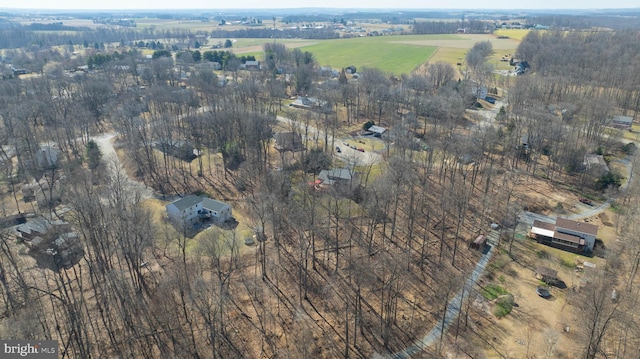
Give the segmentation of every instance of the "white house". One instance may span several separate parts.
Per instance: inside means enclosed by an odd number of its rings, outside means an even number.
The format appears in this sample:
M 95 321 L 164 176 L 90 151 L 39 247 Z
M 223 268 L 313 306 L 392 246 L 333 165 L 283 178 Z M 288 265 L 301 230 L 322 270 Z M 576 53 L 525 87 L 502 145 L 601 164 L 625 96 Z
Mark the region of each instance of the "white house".
M 224 222 L 232 218 L 232 210 L 231 206 L 225 203 L 205 197 L 202 197 L 202 215 L 212 218 L 216 221 L 220 223 Z
M 166 206 L 167 214 L 171 222 L 175 224 L 196 224 L 200 219 L 199 213 L 200 215 L 202 208 L 202 198 L 194 195 L 190 195 L 170 203 Z
M 226 221 L 232 218 L 232 210 L 231 206 L 225 203 L 205 197 L 201 197 L 193 195 L 190 195 L 173 202 L 166 206 L 167 214 L 171 223 L 178 224 L 193 225 L 203 220 L 212 219 L 216 222 L 221 223 Z

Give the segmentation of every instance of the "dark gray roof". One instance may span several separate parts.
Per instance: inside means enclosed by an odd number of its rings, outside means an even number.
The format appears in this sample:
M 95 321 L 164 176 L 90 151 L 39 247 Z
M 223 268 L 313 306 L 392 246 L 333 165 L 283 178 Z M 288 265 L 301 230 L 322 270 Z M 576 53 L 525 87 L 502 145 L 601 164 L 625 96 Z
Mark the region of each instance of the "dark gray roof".
M 36 232 L 41 234 L 45 234 L 53 226 L 49 221 L 42 217 L 35 217 L 37 218 L 30 219 L 26 222 L 16 227 L 16 230 L 23 233 L 30 234 L 33 232 Z
M 205 197 L 201 197 L 203 209 L 204 208 L 205 208 L 209 210 L 219 212 L 226 208 L 226 207 L 230 207 L 228 204 L 215 200 Z
M 344 168 L 334 168 L 336 169 L 323 170 L 319 173 L 318 178 L 323 181 L 323 183 L 330 185 L 339 180 L 348 181 L 352 179 L 354 173 L 350 169 Z
M 202 202 L 202 198 L 194 195 L 189 195 L 185 197 L 175 201 L 170 204 L 174 205 L 177 209 L 181 211 L 191 207 L 201 202 Z

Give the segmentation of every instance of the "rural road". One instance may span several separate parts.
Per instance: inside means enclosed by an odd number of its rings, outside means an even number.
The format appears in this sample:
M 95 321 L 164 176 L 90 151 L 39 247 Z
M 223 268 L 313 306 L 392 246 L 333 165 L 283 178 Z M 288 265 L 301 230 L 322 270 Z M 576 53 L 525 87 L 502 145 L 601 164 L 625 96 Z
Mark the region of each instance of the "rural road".
M 371 357 L 374 359 L 406 359 L 421 352 L 436 342 L 454 321 L 460 312 L 464 295 L 471 292 L 475 284 L 482 274 L 486 266 L 489 262 L 493 254 L 493 247 L 496 242 L 493 237 L 497 236 L 497 232 L 493 231 L 490 235 L 490 240 L 487 252 L 481 257 L 473 271 L 463 286 L 452 300 L 448 304 L 444 322 L 440 321 L 425 335 L 421 338 L 417 340 L 410 346 L 400 351 L 390 354 L 380 354 L 376 353 Z
M 143 199 L 155 198 L 153 190 L 141 182 L 133 179 L 127 175 L 123 165 L 116 153 L 116 152 L 111 140 L 117 136 L 116 132 L 111 132 L 92 137 L 92 138 L 98 145 L 103 156 L 103 158 L 111 175 L 116 176 L 120 173 L 125 175 L 127 181 L 132 187 L 140 192 Z

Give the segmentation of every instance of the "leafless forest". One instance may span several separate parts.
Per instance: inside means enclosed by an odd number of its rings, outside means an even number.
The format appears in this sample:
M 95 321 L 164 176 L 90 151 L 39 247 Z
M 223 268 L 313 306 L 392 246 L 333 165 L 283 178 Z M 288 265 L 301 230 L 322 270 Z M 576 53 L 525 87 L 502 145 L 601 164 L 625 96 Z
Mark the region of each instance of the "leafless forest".
M 613 115 L 636 117 L 640 106 L 640 44 L 638 31 L 529 32 L 514 56 L 532 66 L 523 76 L 496 76 L 484 61 L 492 52 L 491 43 L 478 43 L 467 53 L 464 72 L 447 63 L 428 63 L 399 78 L 377 69 L 359 69 L 357 79 L 341 70 L 336 78 L 323 72 L 310 53 L 276 43 L 265 45 L 261 69 L 244 70 L 241 59 L 226 53 L 222 70 L 212 71 L 204 49 L 156 49 L 152 57 L 143 55 L 132 40 L 96 40 L 89 44 L 30 45 L 4 49 L 0 88 L 0 175 L 4 228 L 0 243 L 0 338 L 59 340 L 62 358 L 365 358 L 399 352 L 440 324 L 482 255 L 468 248 L 470 242 L 497 222 L 501 234 L 494 250 L 510 256 L 516 237 L 517 217 L 522 210 L 547 211 L 527 199 L 527 191 L 541 184 L 612 203 L 615 210 L 616 240 L 606 247 L 607 263 L 581 292 L 573 293 L 568 305 L 582 312 L 575 349 L 539 352 L 537 358 L 637 358 L 640 352 L 636 271 L 640 263 L 638 185 L 633 182 L 635 137 L 609 126 Z M 248 248 L 235 230 L 202 232 L 196 239 L 156 219 L 147 203 L 193 193 L 204 193 L 230 203 L 256 235 L 257 246 Z M 485 316 L 473 303 L 481 296 L 477 287 L 462 294 L 458 315 L 448 331 L 414 358 L 484 358 L 490 341 L 480 324 Z M 68 221 L 78 240 L 75 259 L 59 259 L 62 253 L 39 253 L 11 228 L 16 214 Z M 367 120 L 390 129 L 368 162 L 358 157 L 348 164 L 335 155 L 344 133 L 358 131 Z M 349 165 L 359 175 L 345 188 L 310 189 L 319 170 Z M 630 170 L 593 178 L 582 166 L 586 153 L 602 154 L 609 160 L 627 157 Z M 304 140 L 304 151 L 278 153 L 272 144 L 275 132 L 298 132 Z M 308 111 L 287 106 L 297 94 L 317 98 L 321 105 Z M 487 86 L 501 105 L 492 112 L 490 103 L 478 101 L 472 88 Z M 110 133 L 119 159 L 102 153 L 96 143 Z M 60 158 L 42 161 L 43 146 L 56 147 Z M 3 65 L 9 58 L 31 70 L 24 74 Z M 34 189 L 34 198 L 26 198 L 25 185 Z M 159 43 L 176 40 L 153 37 Z M 620 294 L 611 301 L 612 287 Z

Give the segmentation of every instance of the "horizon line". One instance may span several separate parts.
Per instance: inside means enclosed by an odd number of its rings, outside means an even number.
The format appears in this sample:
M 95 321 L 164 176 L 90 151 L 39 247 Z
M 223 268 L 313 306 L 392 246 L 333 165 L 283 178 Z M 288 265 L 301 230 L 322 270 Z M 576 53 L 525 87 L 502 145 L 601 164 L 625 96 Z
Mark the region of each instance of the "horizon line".
M 0 12 L 19 11 L 177 11 L 199 11 L 203 10 L 216 11 L 249 11 L 253 10 L 257 11 L 300 10 L 355 10 L 360 11 L 373 10 L 402 12 L 403 11 L 497 11 L 501 12 L 516 11 L 568 11 L 572 10 L 583 11 L 626 10 L 640 10 L 640 7 L 580 8 L 387 8 L 373 7 L 369 8 L 363 7 L 299 7 L 255 8 L 204 8 L 200 7 L 188 8 L 173 8 L 169 7 L 165 8 L 34 8 L 10 8 L 0 7 Z

